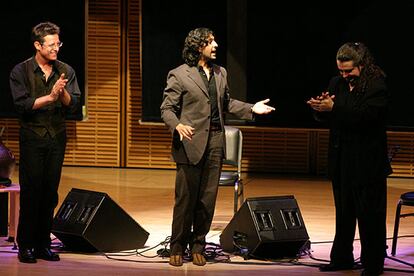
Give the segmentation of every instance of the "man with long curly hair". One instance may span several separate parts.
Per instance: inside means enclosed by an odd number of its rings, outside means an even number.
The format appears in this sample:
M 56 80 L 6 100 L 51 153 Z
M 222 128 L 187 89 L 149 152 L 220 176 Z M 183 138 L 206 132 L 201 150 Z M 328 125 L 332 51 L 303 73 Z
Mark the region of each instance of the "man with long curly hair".
M 161 116 L 173 135 L 172 148 L 172 154 L 177 167 L 175 189 L 175 204 L 173 214 L 170 264 L 174 266 L 181 266 L 183 262 L 183 255 L 189 243 L 193 264 L 202 266 L 206 264 L 206 260 L 203 254 L 206 235 L 209 231 L 213 217 L 222 163 L 225 152 L 224 119 L 224 113 L 231 113 L 242 119 L 251 120 L 254 114 L 267 114 L 275 109 L 267 105 L 268 99 L 252 104 L 241 102 L 230 97 L 226 69 L 211 62 L 216 59 L 217 44 L 213 32 L 207 28 L 198 28 L 189 32 L 185 40 L 182 55 L 185 63 L 169 72 L 167 78 L 167 82 L 161 107 Z
M 361 249 L 361 262 L 364 269 L 361 275 L 379 275 L 383 273 L 384 259 L 386 255 L 386 178 L 392 172 L 388 158 L 387 149 L 386 124 L 387 107 L 389 98 L 384 73 L 380 67 L 374 63 L 374 59 L 366 46 L 359 42 L 349 42 L 341 46 L 337 52 L 336 61 L 340 76 L 332 77 L 327 91 L 315 98 L 311 98 L 308 103 L 316 113 L 316 119 L 329 119 L 330 128 L 329 151 L 328 157 L 329 163 L 329 176 L 332 181 L 334 199 L 336 210 L 336 232 L 330 256 L 330 263 L 320 267 L 320 271 L 328 271 L 345 270 L 354 268 L 353 244 L 357 221 L 359 230 Z

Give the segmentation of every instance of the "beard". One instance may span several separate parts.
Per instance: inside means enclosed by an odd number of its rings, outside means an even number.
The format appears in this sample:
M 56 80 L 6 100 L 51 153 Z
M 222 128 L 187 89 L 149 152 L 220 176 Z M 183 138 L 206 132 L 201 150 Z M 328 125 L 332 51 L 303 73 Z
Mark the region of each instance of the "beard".
M 352 86 L 355 86 L 360 78 L 357 76 L 349 76 L 344 79 Z

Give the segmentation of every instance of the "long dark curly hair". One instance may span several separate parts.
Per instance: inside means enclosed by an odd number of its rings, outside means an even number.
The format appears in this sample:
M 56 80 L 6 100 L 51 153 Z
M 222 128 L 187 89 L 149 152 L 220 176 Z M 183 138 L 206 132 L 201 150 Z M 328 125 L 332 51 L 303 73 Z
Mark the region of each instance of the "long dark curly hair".
M 375 62 L 374 58 L 369 50 L 363 43 L 359 42 L 347 42 L 341 46 L 337 52 L 336 59 L 341 62 L 352 61 L 354 66 L 362 66 L 362 68 L 359 80 L 356 84 L 356 87 L 360 88 L 359 91 L 363 92 L 366 88 L 369 81 L 373 79 L 380 78 L 384 78 L 387 76 L 384 72 Z
M 212 30 L 208 28 L 197 28 L 190 31 L 187 36 L 184 43 L 184 47 L 182 53 L 182 57 L 187 65 L 191 66 L 195 66 L 197 65 L 201 55 L 199 49 L 207 45 L 210 35 L 214 35 Z

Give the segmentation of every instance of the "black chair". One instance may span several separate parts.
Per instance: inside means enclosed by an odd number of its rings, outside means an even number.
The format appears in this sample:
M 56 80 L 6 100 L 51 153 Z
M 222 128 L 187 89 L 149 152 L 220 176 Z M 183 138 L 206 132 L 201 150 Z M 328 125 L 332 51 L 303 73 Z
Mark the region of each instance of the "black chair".
M 222 171 L 220 178 L 219 185 L 224 186 L 234 186 L 234 213 L 236 213 L 238 209 L 238 202 L 240 199 L 240 206 L 244 202 L 243 193 L 243 185 L 241 177 L 241 169 L 242 149 L 243 139 L 241 130 L 235 127 L 225 126 L 226 152 L 226 156 L 222 164 L 229 165 L 233 170 L 226 170 Z
M 401 195 L 397 205 L 395 218 L 394 231 L 392 244 L 392 248 L 391 255 L 395 257 L 397 244 L 398 232 L 399 228 L 400 218 L 402 218 L 410 216 L 414 216 L 414 213 L 407 213 L 401 214 L 401 210 L 402 206 L 414 206 L 414 192 L 407 192 Z

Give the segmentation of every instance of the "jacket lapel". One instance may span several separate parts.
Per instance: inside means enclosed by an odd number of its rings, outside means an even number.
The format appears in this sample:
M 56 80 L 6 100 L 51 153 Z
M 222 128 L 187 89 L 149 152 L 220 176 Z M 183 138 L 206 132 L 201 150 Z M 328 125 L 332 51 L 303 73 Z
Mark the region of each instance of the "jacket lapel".
M 208 98 L 209 96 L 207 89 L 207 88 L 204 83 L 201 77 L 199 71 L 198 73 L 198 68 L 194 66 L 195 67 L 191 67 L 188 69 L 189 73 L 189 78 L 191 78 L 195 83 L 203 92 Z
M 219 66 L 213 65 L 213 71 L 216 84 L 217 96 L 218 100 L 220 95 L 221 90 L 220 89 L 221 87 L 222 77 L 221 73 L 220 68 Z

